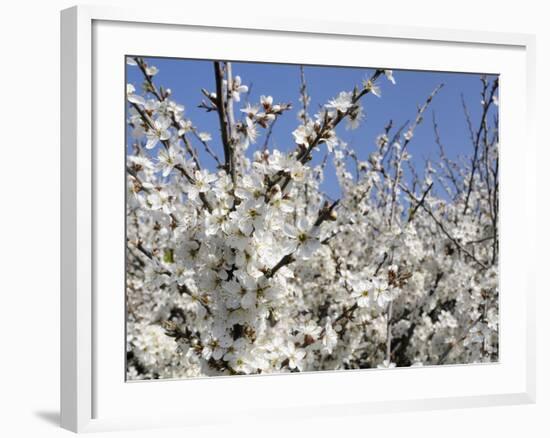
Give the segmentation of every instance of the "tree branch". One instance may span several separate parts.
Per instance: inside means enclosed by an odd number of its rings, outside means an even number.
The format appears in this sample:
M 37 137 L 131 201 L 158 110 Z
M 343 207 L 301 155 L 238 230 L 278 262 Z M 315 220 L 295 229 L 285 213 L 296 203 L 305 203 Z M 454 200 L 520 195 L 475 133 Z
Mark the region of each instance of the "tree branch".
M 225 167 L 234 183 L 236 178 L 233 140 L 231 134 L 231 129 L 230 122 L 228 118 L 227 107 L 227 91 L 224 85 L 224 71 L 220 61 L 214 61 L 214 67 L 216 86 L 216 107 L 219 120 L 221 134 L 224 153 Z

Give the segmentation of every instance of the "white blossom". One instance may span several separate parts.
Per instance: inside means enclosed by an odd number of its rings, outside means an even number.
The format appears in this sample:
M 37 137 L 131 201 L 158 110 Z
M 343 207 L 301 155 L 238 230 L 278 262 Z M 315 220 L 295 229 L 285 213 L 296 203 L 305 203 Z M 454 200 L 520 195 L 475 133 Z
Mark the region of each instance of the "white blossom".
M 165 141 L 170 139 L 170 133 L 168 128 L 170 127 L 171 123 L 168 119 L 163 117 L 159 117 L 154 121 L 154 125 L 146 132 L 147 141 L 146 146 L 147 149 L 153 149 L 157 145 L 159 141 Z
M 245 93 L 249 90 L 247 86 L 242 84 L 240 76 L 235 76 L 235 77 L 232 82 L 232 86 L 230 91 L 232 96 L 235 101 L 240 101 L 240 95 L 241 93 Z
M 340 94 L 335 98 L 327 103 L 325 107 L 330 109 L 334 109 L 341 113 L 346 113 L 351 107 L 353 103 L 352 100 L 352 92 L 340 92 Z
M 127 232 L 127 378 L 131 380 L 414 366 L 497 361 L 499 356 L 498 245 L 498 175 L 498 137 L 480 138 L 482 154 L 455 162 L 440 159 L 414 160 L 413 134 L 422 114 L 401 133 L 398 127 L 380 126 L 373 138 L 358 138 L 348 144 L 343 128 L 359 126 L 365 111 L 377 111 L 367 94 L 380 95 L 379 81 L 395 82 L 392 70 L 378 70 L 374 76 L 343 90 L 329 90 L 334 97 L 307 112 L 284 136 L 261 147 L 274 120 L 285 116 L 288 104 L 277 103 L 267 88 L 256 103 L 238 104 L 248 89 L 239 75 L 230 80 L 228 70 L 222 72 L 224 96 L 232 101 L 234 119 L 223 113 L 232 157 L 222 155 L 228 149 L 217 127 L 195 125 L 185 108 L 166 89 L 157 97 L 146 84 L 152 80 L 160 91 L 163 72 L 137 58 L 127 58 L 128 65 L 145 65 L 148 78 L 139 93 L 131 83 L 126 85 L 128 116 L 126 224 Z M 215 113 L 216 94 L 204 90 L 203 110 Z M 486 117 L 487 132 L 498 132 L 498 118 Z M 325 191 L 327 182 L 337 185 L 338 199 L 331 199 Z M 309 103 L 311 89 L 301 99 Z M 496 93 L 491 103 L 498 105 Z

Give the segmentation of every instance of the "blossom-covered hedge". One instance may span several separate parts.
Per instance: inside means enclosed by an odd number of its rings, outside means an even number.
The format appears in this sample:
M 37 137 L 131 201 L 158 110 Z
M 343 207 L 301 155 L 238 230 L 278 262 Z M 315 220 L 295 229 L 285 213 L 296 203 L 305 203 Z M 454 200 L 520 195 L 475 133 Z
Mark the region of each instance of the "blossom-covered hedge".
M 312 115 L 305 77 L 302 73 L 299 120 L 292 134 L 295 144 L 289 151 L 254 146 L 261 130 L 268 141 L 272 125 L 290 109 L 290 105 L 264 95 L 258 103 L 241 103 L 241 96 L 249 90 L 241 78 L 232 74 L 231 63 L 213 62 L 216 90 L 203 90 L 202 108 L 217 115 L 220 131 L 216 141 L 187 118 L 184 107 L 172 100 L 170 91 L 154 83 L 158 69 L 139 58 L 128 58 L 128 64 L 144 74 L 141 92 L 127 84 L 129 147 L 127 162 L 127 369 L 128 379 L 148 379 L 484 362 L 498 360 L 498 116 L 489 117 L 490 109 L 498 106 L 498 81 L 481 76 L 482 114 L 479 120 L 469 120 L 473 154 L 459 163 L 447 158 L 433 118 L 435 140 L 441 147 L 441 159 L 420 171 L 410 164 L 409 144 L 441 87 L 436 87 L 408 126 L 398 130 L 390 124 L 382 128 L 369 159 L 361 162 L 355 153 L 338 135 L 339 129 L 357 127 L 363 120 L 363 103 L 372 95 L 380 97 L 380 81 L 395 83 L 392 70 L 376 70 L 360 84 L 352 84 Z M 330 200 L 321 190 L 328 159 L 333 161 L 342 197 Z M 215 169 L 202 168 L 199 158 L 208 154 L 218 163 Z M 327 151 L 327 160 L 312 166 L 312 155 Z M 222 145 L 223 154 L 216 154 L 213 144 Z

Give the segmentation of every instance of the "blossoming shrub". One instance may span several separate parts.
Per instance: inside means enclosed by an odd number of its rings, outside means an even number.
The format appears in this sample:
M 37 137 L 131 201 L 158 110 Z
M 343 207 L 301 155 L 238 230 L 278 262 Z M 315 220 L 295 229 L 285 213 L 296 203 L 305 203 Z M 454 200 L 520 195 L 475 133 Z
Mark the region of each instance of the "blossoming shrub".
M 298 127 L 292 133 L 296 145 L 288 151 L 249 146 L 255 143 L 262 129 L 269 141 L 270 128 L 291 106 L 264 95 L 258 103 L 241 104 L 241 95 L 249 90 L 240 77 L 232 75 L 231 63 L 213 62 L 217 89 L 205 91 L 201 108 L 216 115 L 220 129 L 219 139 L 212 140 L 213 133 L 200 132 L 168 90 L 154 84 L 157 69 L 140 58 L 129 58 L 127 63 L 143 72 L 143 91 L 127 86 L 129 141 L 132 150 L 127 157 L 127 378 L 146 379 L 485 362 L 498 360 L 498 117 L 489 117 L 491 108 L 497 106 L 498 81 L 482 77 L 482 117 L 469 121 L 473 151 L 469 159 L 456 163 L 446 158 L 442 144 L 440 161 L 417 175 L 407 148 L 440 86 L 419 107 L 414 121 L 401 130 L 389 123 L 381 132 L 367 161 L 362 161 L 337 135 L 343 124 L 354 129 L 363 119 L 362 105 L 368 95 L 380 96 L 379 81 L 395 82 L 391 70 L 377 70 L 350 91 L 343 91 L 312 115 L 303 73 Z M 323 147 L 334 164 L 341 192 L 339 200 L 328 200 L 321 190 L 327 162 L 312 166 L 311 157 Z M 197 147 L 217 161 L 216 169 L 202 168 Z M 223 156 L 218 157 L 211 144 L 222 145 Z M 435 196 L 434 184 L 444 188 L 444 196 Z M 440 143 L 435 119 L 436 142 Z

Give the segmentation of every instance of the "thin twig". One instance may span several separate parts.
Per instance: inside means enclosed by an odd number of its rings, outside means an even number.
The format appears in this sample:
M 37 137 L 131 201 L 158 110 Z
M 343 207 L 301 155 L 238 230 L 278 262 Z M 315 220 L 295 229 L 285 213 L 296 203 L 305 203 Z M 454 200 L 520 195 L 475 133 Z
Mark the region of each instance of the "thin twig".
M 224 79 L 224 71 L 220 61 L 214 61 L 214 67 L 216 86 L 216 107 L 219 120 L 221 134 L 224 153 L 225 165 L 226 169 L 230 175 L 233 182 L 235 182 L 236 177 L 235 168 L 234 153 L 231 134 L 227 112 L 227 101 L 226 103 L 227 93 L 223 83 Z
M 474 153 L 472 158 L 471 169 L 468 186 L 464 207 L 463 214 L 466 214 L 469 206 L 469 201 L 473 186 L 473 182 L 476 168 L 477 158 L 481 136 L 485 125 L 488 111 L 493 101 L 493 97 L 498 87 L 498 77 L 494 82 L 488 96 L 486 92 L 488 85 L 485 79 L 483 93 L 483 109 L 479 127 L 474 140 Z
M 301 118 L 304 124 L 304 125 L 308 123 L 309 119 L 308 112 L 307 114 L 308 108 L 308 103 L 309 97 L 307 93 L 307 84 L 305 79 L 304 66 L 300 64 L 300 91 L 302 106 L 302 113 Z
M 450 179 L 454 186 L 457 194 L 460 192 L 459 185 L 453 170 L 451 166 L 450 162 L 445 153 L 444 148 L 439 132 L 438 125 L 436 119 L 435 111 L 432 111 L 432 121 L 435 139 L 437 145 L 438 145 L 440 153 L 440 158 L 442 159 L 446 169 L 448 178 Z
M 407 222 L 411 222 L 416 212 L 420 206 L 424 204 L 426 197 L 430 191 L 433 186 L 433 181 L 424 192 L 420 200 L 411 212 L 407 221 Z

